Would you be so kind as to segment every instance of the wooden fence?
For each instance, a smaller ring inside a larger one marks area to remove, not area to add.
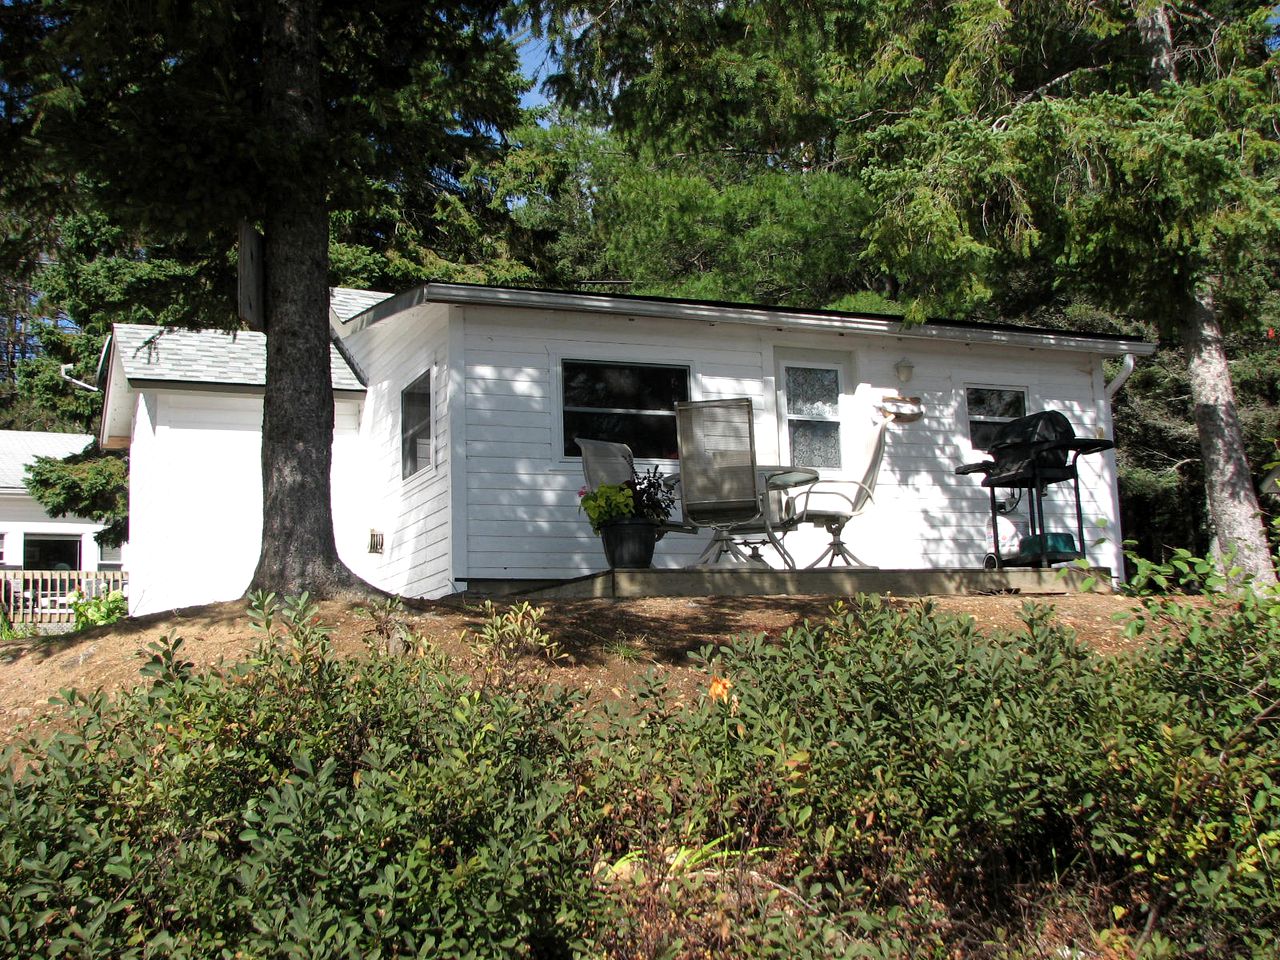
[[[127,593],[128,574],[122,571],[43,570],[0,570],[0,602],[9,621],[42,624],[71,623],[74,619],[70,603],[70,594],[77,592],[93,597],[116,591]]]

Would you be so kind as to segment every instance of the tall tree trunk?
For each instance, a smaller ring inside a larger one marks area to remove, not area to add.
[[[277,145],[271,154],[302,159],[299,163],[275,163],[266,173],[268,186],[264,252],[267,359],[262,439],[263,519],[261,554],[251,587],[291,594],[331,595],[360,582],[338,559],[333,531],[330,475],[334,414],[330,370],[328,307],[328,224],[324,162],[305,159],[326,157],[317,29],[317,0],[274,0],[267,7],[264,43],[264,120]]]
[[[1221,557],[1234,550],[1236,564],[1262,584],[1276,584],[1276,576],[1247,459],[1211,283],[1203,283],[1187,301],[1180,318],[1180,334],[1187,356],[1189,379],[1204,469],[1206,493],[1216,552]]]
[[[1168,7],[1164,3],[1153,7],[1147,12],[1137,17],[1136,22],[1140,38],[1148,54],[1148,85],[1152,90],[1157,89],[1166,81],[1177,81],[1172,30]]]

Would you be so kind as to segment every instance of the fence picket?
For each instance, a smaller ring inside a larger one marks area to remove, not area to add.
[[[0,570],[0,600],[10,621],[14,623],[53,624],[73,622],[74,618],[68,595],[75,591],[96,597],[116,590],[127,594],[128,574],[122,571],[47,570]]]

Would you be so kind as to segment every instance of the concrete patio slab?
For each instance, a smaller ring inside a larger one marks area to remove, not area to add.
[[[1004,594],[1061,595],[1086,592],[1086,581],[1092,579],[1088,591],[1111,593],[1112,576],[1108,568],[1094,568],[1086,572],[1077,568],[997,570],[954,569],[904,570],[862,569],[781,570],[700,568],[679,570],[612,570],[564,581],[474,580],[469,583],[468,593],[535,598],[617,598],[707,596],[850,596],[860,593],[891,594],[895,596],[988,595]]]

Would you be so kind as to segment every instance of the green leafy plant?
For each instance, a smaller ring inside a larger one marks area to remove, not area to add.
[[[0,642],[11,642],[29,639],[36,635],[36,625],[23,621],[15,623],[11,620],[6,610],[0,604]]]
[[[420,649],[425,645],[425,641],[411,629],[405,618],[404,604],[401,598],[392,596],[381,599],[365,607],[357,608],[357,613],[371,621],[371,632],[364,637],[371,645],[376,644],[385,652],[393,654],[405,653]]]
[[[988,635],[924,602],[907,607],[863,596],[780,636],[737,636],[700,652],[693,675],[642,677],[627,700],[586,709],[584,696],[518,679],[516,661],[552,649],[537,607],[486,607],[471,644],[488,668],[478,683],[434,656],[335,658],[311,602],[256,595],[250,613],[263,639],[246,664],[198,672],[171,636],[150,648],[143,686],[117,699],[68,693],[49,740],[25,743],[0,780],[0,956],[313,955],[906,957],[1087,955],[1275,957],[1280,926],[1280,736],[1280,599],[1266,591],[1217,592],[1201,598],[1146,597],[1132,631],[1147,643],[1131,656],[1103,656],[1081,645],[1041,607],[1027,605],[1018,631]],[[1074,933],[1058,921],[1070,904]]]
[[[463,637],[472,649],[487,681],[493,681],[502,686],[511,686],[518,677],[518,660],[525,656],[541,657],[550,662],[556,662],[565,656],[557,641],[540,626],[545,610],[523,601],[499,613],[492,601],[486,600],[482,606],[484,621],[478,631],[468,631]]]
[[[642,474],[633,473],[632,478],[621,484],[600,484],[593,492],[584,487],[579,490],[580,507],[587,515],[594,532],[598,534],[602,525],[610,521],[635,517],[661,524],[669,518],[674,507],[675,497],[674,493],[656,467]]]
[[[128,602],[123,592],[115,590],[90,596],[76,590],[67,595],[74,619],[74,629],[78,630],[115,623],[128,615]]]
[[[623,484],[601,484],[593,491],[587,491],[585,487],[580,491],[580,507],[586,514],[591,524],[593,532],[598,534],[603,524],[617,519],[628,519],[636,515],[633,489]]]

